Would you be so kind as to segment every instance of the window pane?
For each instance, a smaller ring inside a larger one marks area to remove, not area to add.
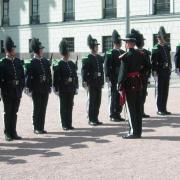
[[[38,0],[32,0],[32,15],[38,15]]]
[[[112,49],[113,45],[112,41],[112,37],[110,36],[103,36],[103,51],[104,53],[110,49]]]
[[[74,10],[74,1],[72,0],[65,0],[65,12],[73,12]]]
[[[74,52],[74,38],[62,38],[67,41],[68,47],[69,52]]]

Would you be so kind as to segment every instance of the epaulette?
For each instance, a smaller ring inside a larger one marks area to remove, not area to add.
[[[158,44],[156,44],[156,46],[155,44],[153,48],[151,49],[156,50],[158,49]]]
[[[60,62],[60,59],[53,59],[52,61],[52,65],[51,63],[53,70],[57,70],[56,69],[58,66]]]
[[[111,55],[112,54],[112,50],[114,49],[108,49],[110,50],[106,51],[106,55]]]
[[[31,62],[31,59],[24,59],[26,60],[22,60],[22,63],[25,69],[27,69],[29,66]]]
[[[176,47],[180,47],[180,43],[179,42],[176,46]]]
[[[82,63],[86,63],[88,60],[88,55],[84,56],[82,58]]]
[[[4,57],[0,59],[0,63],[3,61]]]

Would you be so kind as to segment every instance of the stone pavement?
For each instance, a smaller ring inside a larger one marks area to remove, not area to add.
[[[143,121],[143,138],[136,140],[123,140],[121,137],[123,133],[127,131],[128,126],[127,123],[110,123],[108,116],[108,107],[107,90],[103,91],[103,99],[100,114],[100,118],[105,124],[100,127],[89,127],[87,123],[85,108],[85,104],[86,94],[84,90],[80,90],[79,95],[75,98],[74,113],[74,125],[77,129],[75,131],[63,132],[60,125],[59,114],[59,100],[53,93],[50,97],[47,113],[46,124],[46,129],[49,133],[46,135],[34,135],[32,132],[32,122],[31,118],[32,112],[32,103],[30,98],[25,95],[23,97],[20,109],[18,123],[18,133],[24,138],[23,141],[5,142],[3,134],[3,120],[1,115],[0,132],[0,180],[47,180],[124,180],[179,180],[180,176],[179,172],[180,168],[180,88],[170,88],[170,94],[168,104],[168,110],[174,113],[172,116],[164,117],[157,117],[154,94],[154,90],[150,87],[146,107],[146,112],[152,116],[151,118]],[[2,116],[2,101],[0,107],[0,113]]]

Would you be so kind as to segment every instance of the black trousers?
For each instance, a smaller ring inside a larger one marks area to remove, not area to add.
[[[14,98],[6,96],[3,96],[3,100],[4,108],[4,124],[5,126],[4,133],[8,135],[13,137],[13,136],[17,134],[16,130],[17,118],[17,113],[19,109],[20,102],[20,98]]]
[[[120,99],[119,99],[120,97],[119,92],[118,92],[116,84],[112,84],[111,91],[111,98],[110,113],[110,117],[113,118],[119,118],[120,116],[121,111],[122,113],[122,106],[120,106]]]
[[[89,121],[93,122],[97,122],[98,120],[99,111],[101,103],[101,101],[102,89],[99,87],[91,87],[90,85],[89,90]]]
[[[148,80],[149,79],[144,79],[143,82],[142,96],[142,111],[143,115],[145,112],[144,111],[144,107],[146,100],[147,94]]]
[[[33,110],[33,120],[34,130],[40,130],[40,131],[44,130],[45,120],[47,106],[49,95],[48,91],[47,93],[39,93],[33,92],[32,95],[34,109]]]
[[[141,136],[142,132],[142,91],[127,91],[126,93],[127,107],[127,111],[129,115],[130,134],[137,135],[137,136]]]
[[[158,90],[157,101],[157,105],[158,111],[163,112],[167,111],[167,107],[166,109],[167,103],[168,98],[169,90],[170,74],[166,72],[162,72],[158,74]]]
[[[69,128],[67,127],[72,127],[72,112],[73,108],[74,92],[63,92],[61,93],[60,94],[60,113],[62,125],[62,127]]]

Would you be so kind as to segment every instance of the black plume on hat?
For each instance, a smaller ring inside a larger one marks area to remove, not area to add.
[[[98,41],[95,39],[94,40],[90,34],[87,39],[87,43],[90,48],[92,49],[97,45],[99,45]]]
[[[166,38],[167,34],[164,27],[162,25],[159,29],[158,36],[164,38]]]
[[[68,49],[68,45],[67,41],[63,39],[60,43],[59,46],[59,50],[62,55],[67,55],[69,51]]]
[[[143,45],[144,41],[144,37],[143,36],[138,30],[133,29],[132,28],[131,33],[134,37],[136,39],[136,43],[137,47],[141,47]]]
[[[12,37],[7,36],[5,42],[5,48],[7,51],[11,51],[13,48],[17,48],[16,47],[12,39],[10,38]]]
[[[121,37],[117,31],[118,30],[114,30],[112,34],[112,39],[113,43],[115,43],[120,44],[121,42]]]
[[[40,49],[41,49],[45,48],[43,47],[41,41],[40,43],[39,39],[35,38],[33,38],[30,43],[30,51],[33,52],[38,53]]]

